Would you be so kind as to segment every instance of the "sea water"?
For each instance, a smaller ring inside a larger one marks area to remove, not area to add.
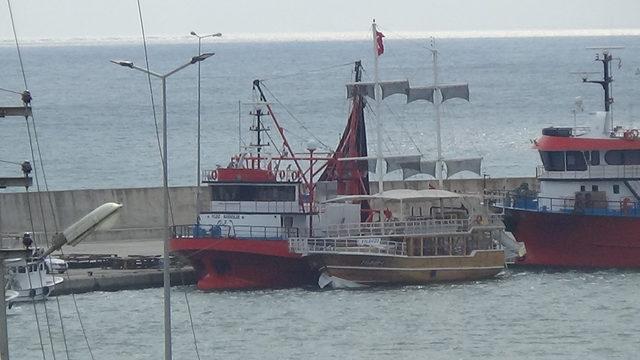
[[[636,295],[640,292],[640,273],[629,271],[518,271],[507,271],[496,279],[468,283],[350,290],[332,290],[300,289],[204,293],[191,288],[173,287],[173,346],[175,359],[197,359],[185,296],[189,302],[197,346],[202,359],[558,359],[634,359],[640,342],[640,318]],[[96,359],[161,359],[163,354],[162,289],[100,293],[78,294],[76,298],[88,342]],[[36,305],[47,359],[51,357],[51,342],[58,359],[67,359],[58,306],[61,310],[70,359],[89,359],[89,353],[71,296],[61,296],[46,303]],[[33,305],[23,304],[9,310],[10,349],[14,359],[42,359]],[[46,315],[48,315],[51,335],[47,329]]]
[[[186,304],[188,298],[196,337],[202,359],[296,359],[300,358],[405,359],[570,359],[635,358],[640,340],[639,273],[634,271],[520,271],[509,271],[498,279],[457,284],[344,291],[306,289],[205,293],[186,287],[173,288],[173,343],[176,359],[195,359],[194,344]],[[593,50],[584,50],[587,45],[624,45],[613,54],[623,59],[620,70],[614,61],[614,121],[626,127],[638,126],[637,94],[640,41],[637,37],[563,38],[505,38],[443,39],[436,42],[440,53],[440,79],[445,82],[469,82],[472,101],[452,100],[443,105],[443,145],[445,158],[484,157],[483,171],[490,176],[533,176],[538,159],[529,142],[547,125],[572,125],[575,96],[582,96],[586,111],[577,114],[575,124],[588,121],[588,113],[602,109],[602,91],[598,85],[582,84],[580,72],[601,72]],[[90,44],[25,45],[22,49],[28,86],[31,90],[40,147],[50,188],[57,189],[157,186],[161,184],[160,161],[147,79],[142,73],[109,63],[108,59],[128,59],[145,68],[141,44]],[[321,42],[205,43],[204,50],[217,53],[202,64],[202,167],[223,166],[238,147],[238,118],[243,131],[249,124],[253,79],[263,79],[266,95],[295,149],[302,152],[311,138],[331,148],[337,143],[349,109],[344,84],[352,80],[353,61],[363,59],[366,81],[373,78],[370,43],[362,41],[325,41]],[[148,290],[82,294],[75,297],[87,339],[86,343],[72,296],[50,299],[45,305],[22,304],[9,310],[10,349],[15,359],[32,359],[47,358],[67,359],[88,359],[87,341],[96,359],[157,359],[162,357],[162,290]],[[197,65],[168,78],[169,172],[171,185],[194,185],[196,181],[196,147]],[[433,107],[430,103],[407,103],[397,94],[383,101],[384,154],[424,154],[425,159],[435,157],[435,127]],[[408,79],[416,87],[432,83],[432,68],[427,40],[388,40],[385,53],[380,59],[380,78],[388,80]],[[0,160],[18,162],[31,158],[24,118],[2,118]],[[164,73],[186,62],[196,51],[194,44],[150,44],[150,68]],[[22,91],[24,87],[14,47],[0,45],[0,88]],[[369,137],[374,138],[375,114],[371,105],[366,112]],[[18,97],[0,91],[1,105],[19,105]],[[0,163],[2,176],[19,175],[17,165]],[[161,112],[158,81],[152,79],[159,121]],[[42,344],[36,322],[40,324]]]

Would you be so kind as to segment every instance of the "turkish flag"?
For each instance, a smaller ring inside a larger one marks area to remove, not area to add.
[[[384,52],[384,47],[383,40],[384,36],[383,33],[376,31],[376,36],[377,54],[378,56],[382,55]]]

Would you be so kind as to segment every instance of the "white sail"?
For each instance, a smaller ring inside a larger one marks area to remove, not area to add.
[[[482,158],[470,158],[466,159],[444,160],[447,168],[447,177],[450,177],[460,172],[465,171],[469,171],[479,175],[481,175],[481,166]]]
[[[434,92],[437,87],[431,86],[425,87],[412,87],[408,88],[407,95],[407,104],[417,100],[426,100],[433,103],[434,101]]]
[[[378,82],[382,90],[382,100],[389,96],[396,94],[401,94],[406,95],[409,88],[409,84],[408,80],[401,80],[397,81],[386,81]]]
[[[440,85],[439,87],[442,97],[442,102],[443,102],[449,99],[456,98],[460,98],[469,101],[469,91],[468,84],[451,84],[447,85]]]
[[[375,83],[369,83],[359,82],[357,83],[352,83],[346,84],[347,92],[347,98],[349,99],[353,97],[357,94],[370,97],[371,99],[375,99]]]

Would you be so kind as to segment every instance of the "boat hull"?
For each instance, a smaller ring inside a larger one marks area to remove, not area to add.
[[[470,255],[462,256],[404,256],[334,253],[317,253],[306,256],[311,267],[324,274],[323,278],[335,278],[341,280],[332,284],[345,282],[363,285],[417,285],[438,282],[450,282],[475,280],[495,277],[504,267],[504,250],[475,250]],[[325,280],[325,285],[329,282]]]
[[[507,231],[511,231],[517,240],[525,244],[527,251],[525,258],[517,260],[516,264],[527,265],[590,268],[640,268],[640,218],[617,216],[599,216],[568,213],[557,213],[533,211],[506,208],[505,213],[505,222]]]
[[[170,240],[170,247],[171,251],[181,256],[186,257],[193,266],[197,274],[197,289],[204,290],[251,289],[278,288],[289,288],[315,284],[317,276],[299,255],[290,253],[287,240],[266,240],[236,239],[209,237],[207,238],[175,238]]]

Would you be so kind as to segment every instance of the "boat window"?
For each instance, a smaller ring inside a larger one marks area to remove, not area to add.
[[[541,158],[544,166],[545,170],[550,171],[565,171],[565,156],[564,152],[560,151],[540,151]]]
[[[599,165],[600,163],[600,156],[599,151],[595,150],[593,151],[591,151],[591,157],[590,155],[591,161],[591,165]]]
[[[18,268],[18,272],[21,273],[26,273],[26,268],[22,266],[19,266]]]
[[[584,156],[586,161],[589,162],[590,162],[591,159],[590,154],[592,154],[588,151],[584,151]]]
[[[580,185],[580,191],[583,192],[587,189],[586,188],[583,184],[581,187]]]
[[[592,191],[595,192],[599,191],[599,189],[598,185],[592,185]]]
[[[640,165],[640,150],[613,150],[605,152],[605,160],[607,164],[612,165]]]
[[[250,185],[226,184],[218,184],[212,187],[212,201],[295,201],[295,185],[291,186]]]
[[[587,165],[584,157],[582,152],[578,151],[566,151],[566,170],[571,171],[583,171],[587,170]]]
[[[614,184],[613,187],[613,193],[615,194],[619,194],[620,191],[619,186],[620,185]]]

